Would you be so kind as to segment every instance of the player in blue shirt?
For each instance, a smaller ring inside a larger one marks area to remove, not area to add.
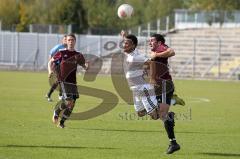
[[[61,44],[58,44],[51,49],[49,53],[48,71],[48,75],[49,79],[52,79],[53,77],[53,72],[50,60],[55,54],[61,50],[62,50],[66,49],[67,45],[67,36],[65,35],[64,34]],[[53,92],[57,87],[58,86],[58,82],[55,82],[55,80],[47,94],[46,95],[47,100],[50,102],[52,101],[51,96],[51,95]],[[61,99],[61,90],[59,93],[59,99]]]
[[[58,44],[50,50],[49,56],[50,60],[57,52],[66,48],[66,36],[64,36],[62,40],[62,43],[60,44]]]

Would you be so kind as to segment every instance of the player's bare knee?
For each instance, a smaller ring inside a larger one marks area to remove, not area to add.
[[[165,120],[166,118],[167,112],[163,111],[160,111],[159,114],[159,116],[161,120]]]
[[[138,111],[137,113],[140,118],[141,117],[145,116],[147,113],[145,109],[141,111]]]
[[[158,112],[160,119],[164,121],[165,119],[166,121],[166,117],[168,113],[169,107],[169,105],[161,103],[160,106],[160,108]]]

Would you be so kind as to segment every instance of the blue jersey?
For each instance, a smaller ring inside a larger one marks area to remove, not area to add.
[[[57,45],[51,49],[49,54],[52,58],[58,51],[63,50],[65,49],[65,45],[63,44],[59,44]]]

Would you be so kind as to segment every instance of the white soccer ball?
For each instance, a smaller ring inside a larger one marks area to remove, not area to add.
[[[119,6],[118,9],[118,13],[117,11],[119,18],[123,19],[127,19],[131,17],[133,14],[133,7],[131,5],[127,4],[123,4]]]

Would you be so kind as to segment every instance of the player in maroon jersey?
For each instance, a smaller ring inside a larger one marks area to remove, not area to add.
[[[54,67],[58,77],[57,77],[62,89],[64,101],[62,104],[55,108],[52,120],[53,120],[53,123],[57,124],[58,122],[60,112],[63,112],[61,119],[57,127],[64,128],[64,123],[70,116],[75,104],[76,99],[79,98],[79,94],[78,94],[76,78],[77,68],[78,65],[82,66],[85,70],[87,69],[87,65],[86,65],[84,56],[79,52],[78,53],[75,49],[76,38],[74,34],[71,34],[67,35],[67,48],[66,50],[62,50],[56,53],[53,57],[51,61]]]
[[[158,112],[160,119],[164,121],[164,126],[168,135],[169,141],[170,139],[170,144],[168,148],[166,154],[170,154],[180,149],[180,145],[176,142],[174,131],[175,122],[174,121],[174,114],[173,112],[169,112],[169,107],[171,104],[171,98],[173,97],[174,87],[174,86],[171,75],[170,76],[168,65],[168,58],[175,55],[175,54],[174,50],[170,48],[165,44],[165,40],[163,36],[159,34],[153,34],[150,38],[149,44],[151,48],[151,58],[153,62],[152,68],[152,75],[153,81],[155,85],[155,90],[156,96],[160,105]]]

